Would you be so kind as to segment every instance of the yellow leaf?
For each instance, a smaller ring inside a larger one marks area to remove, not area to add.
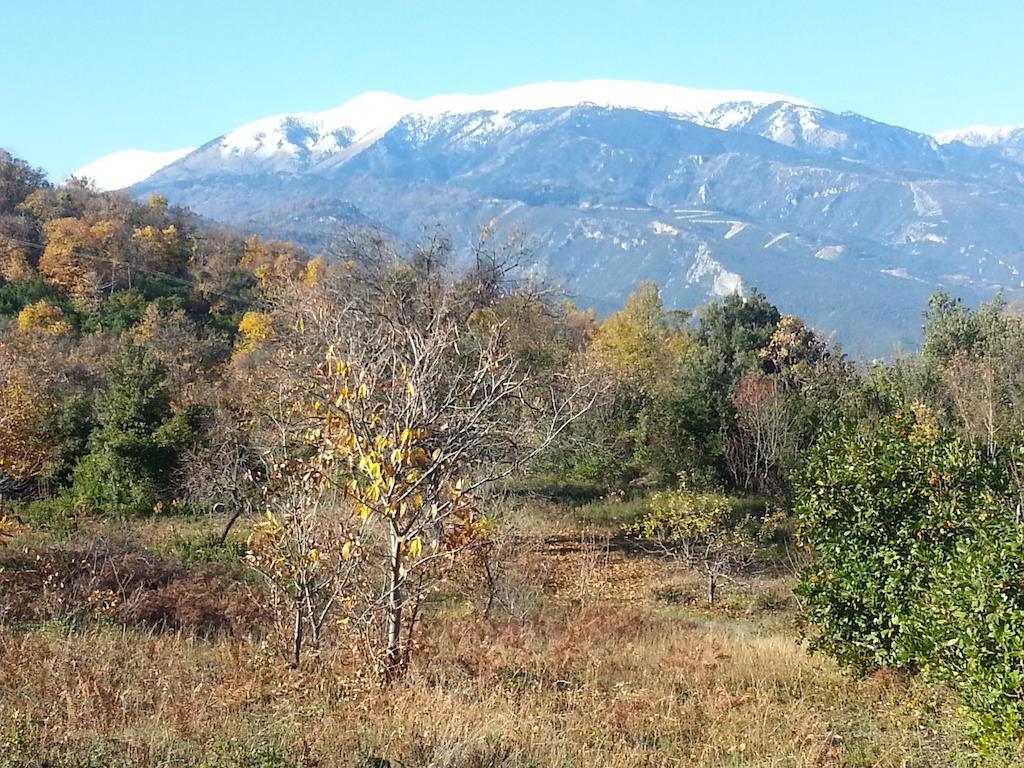
[[[16,525],[15,521],[5,516],[0,516],[0,547],[5,545],[4,539],[12,536]]]

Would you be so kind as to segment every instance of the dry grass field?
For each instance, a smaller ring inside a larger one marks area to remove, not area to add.
[[[792,575],[783,567],[726,586],[714,611],[703,606],[700,580],[658,559],[618,546],[605,510],[590,516],[537,507],[507,562],[488,617],[480,600],[454,591],[432,607],[411,673],[400,684],[381,691],[340,642],[290,670],[280,657],[275,635],[251,597],[257,585],[240,582],[242,571],[230,562],[194,562],[208,556],[183,544],[215,529],[215,522],[134,524],[135,549],[123,546],[99,568],[89,565],[88,595],[72,582],[88,542],[111,532],[84,528],[60,544],[25,529],[0,558],[0,598],[8,610],[0,625],[0,768],[99,768],[135,766],[412,768],[725,766],[759,768],[778,766],[892,768],[1005,765],[1005,758],[977,755],[964,737],[953,699],[921,683],[886,673],[854,681],[825,659],[807,655],[795,627]],[[145,572],[145,588],[117,591],[131,568]]]

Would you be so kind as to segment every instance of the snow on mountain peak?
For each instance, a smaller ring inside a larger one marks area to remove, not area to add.
[[[982,147],[994,145],[1015,138],[1017,134],[1024,134],[1024,126],[1002,126],[974,125],[969,127],[941,132],[934,135],[934,139],[940,144],[947,144],[957,141],[973,147]]]
[[[266,168],[286,171],[298,159],[317,161],[328,156],[343,158],[360,153],[403,120],[414,121],[424,136],[429,134],[431,122],[447,117],[482,114],[467,130],[478,135],[512,126],[509,116],[515,113],[574,107],[584,105],[665,113],[724,130],[746,121],[762,107],[779,102],[790,108],[812,107],[807,101],[779,94],[738,90],[712,90],[634,81],[590,80],[576,82],[541,82],[478,95],[458,93],[413,100],[380,90],[363,93],[330,110],[273,115],[248,123],[221,136],[211,148],[220,158],[207,157],[205,148],[188,161],[196,166],[228,160],[251,168],[250,161],[257,160]],[[75,175],[91,177],[100,189],[121,189],[141,181],[193,151],[189,149],[160,153],[131,150],[107,156],[80,169]]]
[[[294,128],[305,132],[303,144],[310,151],[329,152],[343,148],[343,144],[338,142],[338,132],[345,144],[359,142],[374,134],[391,127],[409,112],[412,101],[386,92],[373,91],[362,94],[335,108],[326,111],[284,114],[263,118],[235,129],[221,138],[221,150],[225,154],[253,153],[259,155],[271,155],[281,151],[292,153],[297,149],[291,133]]]
[[[109,154],[94,161],[74,172],[71,176],[82,179],[90,179],[98,190],[107,191],[123,189],[147,178],[162,168],[176,161],[195,150],[195,146],[181,149],[162,152],[154,152],[142,150],[126,150]]]
[[[710,90],[632,81],[590,80],[577,82],[542,82],[479,95],[458,93],[413,100],[385,92],[367,92],[331,110],[268,117],[241,127],[225,135],[220,142],[224,155],[248,153],[265,156],[281,153],[294,154],[301,147],[314,152],[330,152],[343,149],[350,145],[365,145],[380,137],[405,117],[434,119],[450,115],[464,115],[485,112],[495,114],[497,126],[510,113],[572,107],[587,104],[601,107],[634,109],[673,114],[701,121],[731,104],[763,106],[777,101],[808,106],[809,102],[780,94],[733,90]]]
[[[433,97],[414,103],[414,112],[430,116],[448,113],[464,114],[482,111],[491,111],[504,114],[520,111],[540,110],[589,104],[602,107],[635,109],[694,117],[702,117],[723,104],[743,102],[751,102],[763,105],[779,101],[806,103],[798,99],[777,94],[732,90],[712,90],[634,81],[602,80],[588,80],[576,82],[546,82],[516,87],[479,96],[460,94]]]

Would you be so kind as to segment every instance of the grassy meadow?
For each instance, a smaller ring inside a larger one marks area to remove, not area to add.
[[[353,768],[452,767],[692,766],[921,767],[1005,765],[1007,758],[978,755],[964,735],[953,698],[916,680],[887,672],[853,680],[825,658],[807,655],[796,626],[798,608],[791,591],[800,558],[793,552],[723,587],[715,607],[707,607],[700,576],[624,544],[617,532],[642,506],[612,499],[588,504],[520,503],[517,535],[506,542],[488,599],[456,584],[430,605],[411,670],[403,681],[383,690],[365,672],[352,650],[337,642],[292,670],[282,660],[280,633],[259,606],[259,585],[239,562],[246,532],[240,527],[223,549],[214,544],[221,520],[162,518],[132,522],[129,533],[108,522],[49,532],[24,525],[0,556],[4,612],[0,629],[0,767],[106,768],[114,766],[202,766],[206,768],[349,767]]]

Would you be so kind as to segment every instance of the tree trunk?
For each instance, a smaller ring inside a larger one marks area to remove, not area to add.
[[[299,668],[303,638],[302,610],[301,603],[296,602],[295,610],[293,636],[293,643],[291,665],[294,668]]]
[[[238,505],[223,529],[219,541],[219,546],[224,546],[231,529],[242,514],[244,510],[244,506]],[[216,512],[218,506],[224,506],[218,503],[214,505],[214,512]]]
[[[403,615],[402,574],[402,557],[401,538],[393,529],[390,538],[391,547],[387,602],[387,619],[385,633],[384,681],[390,683],[400,676],[404,662],[402,647],[402,621]]]

